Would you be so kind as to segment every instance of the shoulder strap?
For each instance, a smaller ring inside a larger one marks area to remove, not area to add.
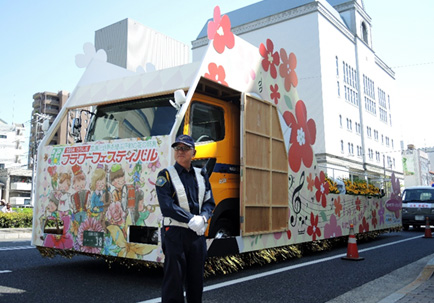
[[[179,203],[179,206],[185,210],[185,211],[190,212],[188,201],[184,186],[183,185],[177,172],[174,166],[169,166],[167,169],[171,178],[171,181],[175,189],[175,191],[177,195]]]

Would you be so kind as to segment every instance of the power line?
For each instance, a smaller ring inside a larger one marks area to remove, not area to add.
[[[406,65],[405,65],[390,67],[393,69],[402,68],[409,67],[420,66],[434,64],[434,62],[423,62],[425,63],[421,63]]]

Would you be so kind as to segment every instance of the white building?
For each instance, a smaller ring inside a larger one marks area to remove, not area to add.
[[[220,12],[229,16],[233,32],[255,46],[266,45],[267,38],[273,42],[274,51],[279,52],[282,48],[296,55],[296,72],[298,79],[297,93],[310,110],[307,114],[315,120],[317,129],[315,148],[318,165],[327,166],[328,176],[351,178],[355,177],[378,181],[389,178],[393,171],[398,178],[403,179],[398,133],[393,123],[393,110],[399,106],[394,87],[395,74],[375,53],[372,40],[372,21],[365,9],[363,0],[294,0],[290,1],[272,0],[265,0],[229,13]],[[193,61],[201,59],[208,43],[207,32],[207,24],[193,43]]]
[[[9,125],[4,121],[0,118],[0,169],[15,167],[22,167],[26,166],[27,162],[27,151],[24,146],[25,146],[25,128],[24,124],[15,124]]]
[[[419,186],[430,186],[432,182],[431,179],[429,154],[422,149],[416,149],[414,145],[409,144],[406,150],[402,151],[403,166],[404,176],[404,187]]]

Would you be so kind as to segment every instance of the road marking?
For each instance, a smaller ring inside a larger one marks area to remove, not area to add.
[[[31,249],[35,249],[35,247],[33,246],[16,246],[14,247],[0,247],[0,251],[5,251],[18,250]]]
[[[341,254],[325,258],[311,261],[299,264],[289,266],[254,275],[220,283],[214,285],[206,286],[203,291],[205,292],[237,284],[272,275],[299,268],[328,261],[346,256],[346,253]],[[423,237],[423,235],[418,236],[393,242],[359,250],[359,252],[363,252],[381,248],[417,239]],[[161,302],[161,298],[156,298],[143,301],[137,303],[156,303]]]
[[[1,272],[0,270],[0,274],[5,273],[9,273],[13,271],[7,270],[2,270]]]

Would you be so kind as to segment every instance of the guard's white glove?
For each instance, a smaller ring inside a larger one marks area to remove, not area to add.
[[[189,228],[196,232],[197,233],[203,228],[205,224],[205,220],[203,216],[196,215],[195,214],[191,220],[190,220],[188,224]]]
[[[198,231],[196,232],[198,236],[203,236],[206,230],[207,226],[205,224],[204,227]]]

